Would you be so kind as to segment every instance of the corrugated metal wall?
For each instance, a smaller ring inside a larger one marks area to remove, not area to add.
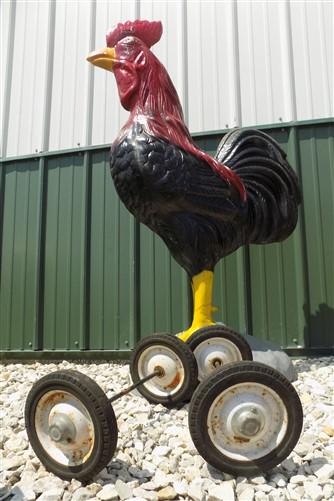
[[[77,152],[42,155],[23,160],[3,162],[0,181],[0,226],[3,230],[0,240],[1,280],[0,297],[0,319],[1,347],[10,356],[22,350],[67,351],[89,350],[92,357],[102,350],[107,350],[118,356],[125,353],[142,337],[158,331],[177,332],[188,325],[190,313],[188,282],[183,271],[172,259],[162,241],[145,227],[139,225],[121,204],[114,190],[109,171],[107,148],[93,148]],[[297,228],[291,237],[283,243],[241,249],[221,262],[215,269],[215,303],[221,309],[215,317],[243,333],[247,332],[289,348],[319,349],[332,347],[334,338],[334,240],[333,232],[334,208],[334,125],[322,121],[318,124],[278,127],[267,130],[282,146],[299,175],[303,190],[303,203]],[[222,135],[216,134],[195,137],[201,148],[213,153]]]
[[[329,117],[333,117],[333,3],[325,1],[266,1],[246,2],[242,0],[210,1],[172,1],[134,0],[110,2],[95,0],[65,2],[58,0],[2,0],[0,4],[1,24],[1,79],[2,155],[7,157],[111,142],[126,119],[126,112],[121,109],[113,76],[88,64],[85,59],[88,51],[105,45],[105,35],[116,22],[137,18],[162,20],[165,34],[154,50],[167,68],[180,95],[191,132],[201,132],[232,127]]]

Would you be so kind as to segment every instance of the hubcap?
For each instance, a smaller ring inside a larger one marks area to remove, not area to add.
[[[68,415],[59,413],[54,416],[50,425],[49,434],[52,440],[56,442],[69,442],[75,439],[76,432],[75,427]]]
[[[144,386],[153,394],[157,396],[165,396],[175,394],[182,387],[184,380],[184,368],[181,360],[177,354],[171,349],[162,345],[154,345],[144,350],[139,357],[138,362],[138,374],[140,379],[155,371],[159,370],[159,375],[144,383]]]
[[[242,356],[238,347],[232,342],[222,337],[212,337],[200,343],[194,350],[194,354],[197,361],[198,369],[198,378],[200,381],[204,380],[207,376],[228,363],[240,361],[242,360]]]
[[[247,437],[252,437],[259,433],[263,427],[265,423],[265,418],[263,414],[263,409],[259,406],[245,404],[236,409],[232,416],[231,421],[231,425],[236,436],[237,435],[243,435]]]
[[[87,409],[81,401],[70,393],[60,390],[53,390],[44,394],[37,404],[35,415],[35,427],[38,438],[46,453],[55,461],[63,465],[70,466],[75,466],[85,463],[91,455],[93,449],[95,437],[93,421]]]
[[[212,442],[217,449],[226,456],[232,459],[242,461],[252,461],[260,458],[270,453],[283,441],[287,428],[288,417],[286,408],[282,400],[276,392],[267,386],[258,383],[251,382],[237,384],[228,388],[218,395],[211,405],[207,417],[208,432]]]

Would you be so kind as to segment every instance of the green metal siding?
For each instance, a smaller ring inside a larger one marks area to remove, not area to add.
[[[115,192],[109,169],[109,151],[95,152],[91,155],[91,208],[89,220],[89,250],[90,260],[88,300],[89,322],[89,334],[86,349],[103,350],[129,349],[136,343],[137,335],[135,274],[137,257],[135,253],[136,224],[133,218],[121,203]]]
[[[178,332],[188,325],[190,320],[190,309],[188,292],[189,284],[186,274],[176,263],[171,257],[167,248],[161,239],[150,231],[147,227],[140,225],[140,271],[139,294],[140,328],[141,337],[146,336],[155,332]]]
[[[191,314],[191,298],[187,276],[173,260],[163,242],[147,228],[138,224],[122,205],[115,192],[108,167],[108,146],[8,160],[2,163],[0,179],[0,240],[1,277],[0,298],[0,330],[1,348],[7,357],[38,350],[47,353],[107,353],[120,358],[142,337],[155,332],[178,332],[188,325]],[[303,192],[303,199],[298,226],[292,236],[281,244],[243,248],[220,262],[215,271],[214,303],[219,309],[214,318],[244,333],[271,340],[287,348],[315,349],[332,347],[334,336],[334,152],[333,123],[296,124],[265,128],[285,150],[301,181]],[[202,148],[213,154],[223,133],[214,133],[194,138]]]
[[[35,340],[38,310],[38,227],[40,185],[40,172],[36,160],[21,163],[15,162],[5,166],[3,193],[4,197],[0,206],[3,208],[2,221],[1,279],[0,298],[0,320],[1,346],[6,350],[21,350],[31,349],[37,345]]]

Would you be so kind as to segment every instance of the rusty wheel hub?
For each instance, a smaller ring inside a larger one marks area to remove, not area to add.
[[[53,441],[58,442],[68,443],[74,440],[76,435],[76,430],[74,425],[70,417],[66,414],[60,413],[55,415],[50,423],[49,432],[50,437]]]
[[[184,379],[184,368],[181,360],[177,354],[171,349],[165,346],[153,345],[144,350],[140,356],[138,362],[138,373],[140,378],[144,378],[148,374],[149,374],[159,369],[159,375],[143,384],[149,391],[158,396],[163,396],[175,393],[179,390],[183,383]]]
[[[90,414],[82,402],[72,394],[66,391],[55,390],[45,393],[37,404],[35,415],[35,429],[40,442],[47,454],[54,460],[63,465],[70,466],[76,466],[84,463],[91,455],[95,440],[94,426]]]
[[[240,361],[243,359],[240,351],[234,343],[223,337],[217,337],[204,340],[194,349],[194,353],[198,366],[198,378],[201,382],[209,375],[218,369],[229,363]]]
[[[211,405],[207,417],[208,432],[212,441],[219,451],[231,459],[242,461],[253,461],[273,451],[283,441],[287,428],[287,410],[283,402],[277,393],[267,386],[259,383],[250,382],[237,384],[228,388],[218,395]]]

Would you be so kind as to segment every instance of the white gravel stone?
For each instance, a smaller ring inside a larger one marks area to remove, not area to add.
[[[257,501],[269,501],[269,496],[264,493],[265,492],[259,491],[255,493],[254,499]]]
[[[187,496],[188,492],[188,483],[184,481],[176,481],[174,482],[173,483],[173,487],[178,495],[183,496]]]
[[[279,489],[275,489],[268,494],[269,501],[288,501],[288,497],[286,492],[282,489],[281,488]]]
[[[190,498],[194,501],[204,501],[206,497],[206,495],[204,491],[204,480],[200,479],[195,479],[197,480],[193,480],[189,486],[188,490],[188,494]]]
[[[171,448],[167,446],[158,446],[154,448],[152,452],[152,456],[166,456],[171,450]]]
[[[62,498],[64,492],[64,488],[54,488],[46,491],[40,496],[38,497],[38,501],[60,501]]]
[[[121,480],[118,479],[116,482],[115,487],[118,494],[121,500],[124,500],[133,496],[133,489]]]
[[[315,474],[318,478],[320,483],[322,484],[328,482],[334,475],[334,463],[332,464],[325,464],[318,469],[313,470]]]
[[[289,495],[289,499],[299,501],[303,498],[304,494],[304,488],[303,486],[299,486],[290,484],[288,485],[287,486],[287,490]]]
[[[177,496],[177,494],[174,488],[170,486],[168,486],[163,488],[157,492],[158,496],[158,500],[161,501],[174,500]]]
[[[170,480],[167,474],[163,471],[159,469],[157,469],[154,476],[152,480],[154,483],[156,488],[160,488],[165,487],[170,483]]]
[[[115,486],[111,484],[107,484],[97,493],[96,497],[104,501],[111,501],[118,500],[118,492],[115,487]]]
[[[143,459],[142,466],[143,470],[144,470],[152,475],[154,474],[157,468],[158,467],[151,462],[144,460]]]
[[[323,487],[323,495],[325,499],[334,499],[334,484],[328,484]]]
[[[271,477],[271,481],[275,483],[278,487],[283,487],[287,484],[286,477],[283,475],[279,473],[277,474],[276,474]]]
[[[238,495],[238,501],[253,501],[254,499],[255,492],[254,488],[250,487],[246,487],[241,493],[242,494]]]
[[[28,441],[21,437],[12,437],[12,438],[6,441],[4,445],[4,449],[8,451],[16,452],[20,452],[28,448]]]
[[[130,498],[126,501],[147,501],[146,498],[138,497],[133,497],[131,498]]]
[[[58,488],[62,488],[63,484],[62,485],[62,480],[52,475],[42,477],[34,482],[32,487],[34,491],[38,494],[41,494],[48,490]]]
[[[267,483],[265,484],[256,485],[255,488],[256,491],[260,491],[264,493],[266,493],[270,492],[273,488],[270,484],[269,486]]]
[[[226,501],[224,500],[234,501],[235,498],[234,485],[233,481],[228,480],[230,481],[224,481],[219,485],[217,485],[209,489],[207,501]]]
[[[1,466],[3,470],[15,470],[19,468],[21,466],[25,464],[26,460],[27,459],[22,456],[14,456],[12,457],[4,458]]]
[[[251,483],[256,484],[265,484],[266,482],[266,480],[264,476],[256,476],[258,477],[254,477],[250,479]]]
[[[323,494],[322,489],[317,483],[313,482],[306,481],[304,485],[305,493],[312,501],[321,501],[323,497]]]
[[[145,499],[148,501],[158,501],[158,495],[156,492],[152,491],[146,490],[140,487],[138,487],[133,490],[133,494],[137,497],[140,497]]]
[[[17,483],[11,491],[10,494],[11,494],[17,497],[20,497],[26,501],[33,501],[37,498],[35,493],[29,485],[25,486],[21,483]],[[62,491],[61,496],[64,490],[64,489],[62,489]]]
[[[87,488],[85,487],[80,487],[79,489],[75,490],[75,491],[72,496],[72,501],[84,501],[92,498],[93,496],[92,492]]]

